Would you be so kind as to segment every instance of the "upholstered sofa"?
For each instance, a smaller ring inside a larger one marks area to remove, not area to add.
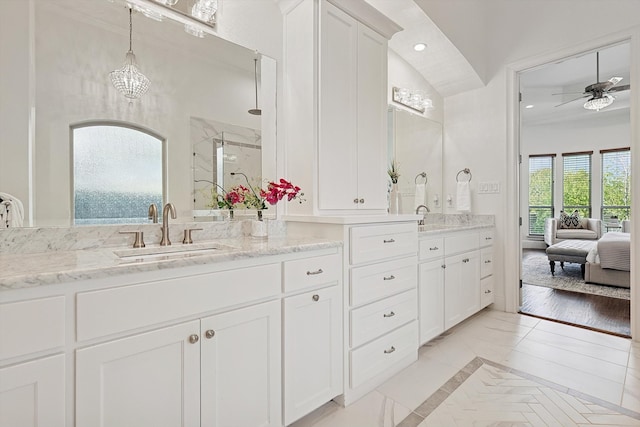
[[[585,218],[583,224],[584,228],[559,228],[559,222],[557,218],[548,218],[545,222],[544,239],[545,243],[550,246],[560,241],[569,239],[590,240],[598,240],[602,235],[602,221],[599,219],[589,218]]]

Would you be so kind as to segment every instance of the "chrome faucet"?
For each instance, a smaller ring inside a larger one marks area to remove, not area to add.
[[[162,226],[162,236],[160,244],[162,246],[167,246],[172,244],[169,238],[169,213],[171,214],[171,218],[176,219],[176,213],[174,205],[171,203],[167,203],[164,207],[163,211],[162,220],[163,221]]]
[[[148,210],[148,219],[153,221],[151,222],[155,223],[158,223],[158,212],[157,207],[155,203],[151,203]]]
[[[430,209],[425,205],[419,205],[416,209],[416,215],[419,214],[420,209],[422,208],[426,209],[426,213],[424,214],[422,219],[418,221],[418,225],[424,225],[424,218],[426,214],[430,212]]]

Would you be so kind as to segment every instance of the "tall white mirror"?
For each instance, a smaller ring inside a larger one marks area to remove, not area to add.
[[[399,171],[398,188],[401,195],[400,213],[415,213],[417,207],[422,204],[428,207],[431,213],[442,213],[442,124],[406,110],[389,106],[389,161],[395,160]]]
[[[74,185],[73,132],[93,124],[108,124],[123,129],[136,130],[162,141],[161,162],[154,157],[153,171],[135,148],[128,154],[119,153],[134,162],[108,162],[112,177],[129,176],[127,185],[108,186],[95,199],[101,204],[90,208],[97,212],[120,212],[112,207],[131,204],[133,200],[143,200],[124,216],[146,221],[148,202],[143,177],[160,172],[163,203],[173,202],[181,219],[193,219],[194,198],[209,191],[194,183],[194,144],[208,138],[212,144],[217,134],[209,133],[211,126],[246,129],[256,136],[250,162],[242,165],[243,156],[237,155],[235,168],[256,181],[275,178],[276,96],[275,61],[251,49],[228,42],[213,35],[194,31],[200,23],[188,27],[189,16],[145,0],[132,0],[134,6],[130,21],[129,4],[122,1],[34,0],[30,2],[0,2],[0,13],[14,15],[10,27],[2,29],[12,34],[11,40],[2,36],[0,62],[5,77],[0,88],[0,139],[2,175],[0,193],[10,194],[23,202],[25,214],[24,226],[65,226],[77,224],[130,222],[109,214],[97,222],[76,220],[78,195]],[[114,86],[109,73],[123,67],[130,46],[135,56],[138,68],[149,80],[149,89],[137,99],[129,99]],[[140,7],[146,5],[164,15],[161,21],[153,19],[153,14],[143,13]],[[94,158],[109,156],[110,150],[96,149]],[[261,109],[262,115],[248,113],[255,108]],[[131,168],[141,175],[132,179]],[[95,138],[95,145],[108,143]],[[124,136],[124,142],[137,140]],[[158,203],[157,187],[153,200]]]

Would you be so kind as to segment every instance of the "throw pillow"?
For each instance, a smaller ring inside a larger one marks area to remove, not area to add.
[[[578,210],[575,210],[570,216],[563,211],[561,211],[559,221],[559,228],[568,229],[580,229],[584,228],[581,219],[580,219]]]

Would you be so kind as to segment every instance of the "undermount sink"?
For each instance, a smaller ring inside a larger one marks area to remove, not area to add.
[[[194,244],[179,244],[167,246],[160,246],[130,249],[126,249],[114,251],[114,254],[124,261],[130,262],[147,261],[156,261],[173,259],[197,256],[232,251],[238,249],[234,247],[214,242]]]

